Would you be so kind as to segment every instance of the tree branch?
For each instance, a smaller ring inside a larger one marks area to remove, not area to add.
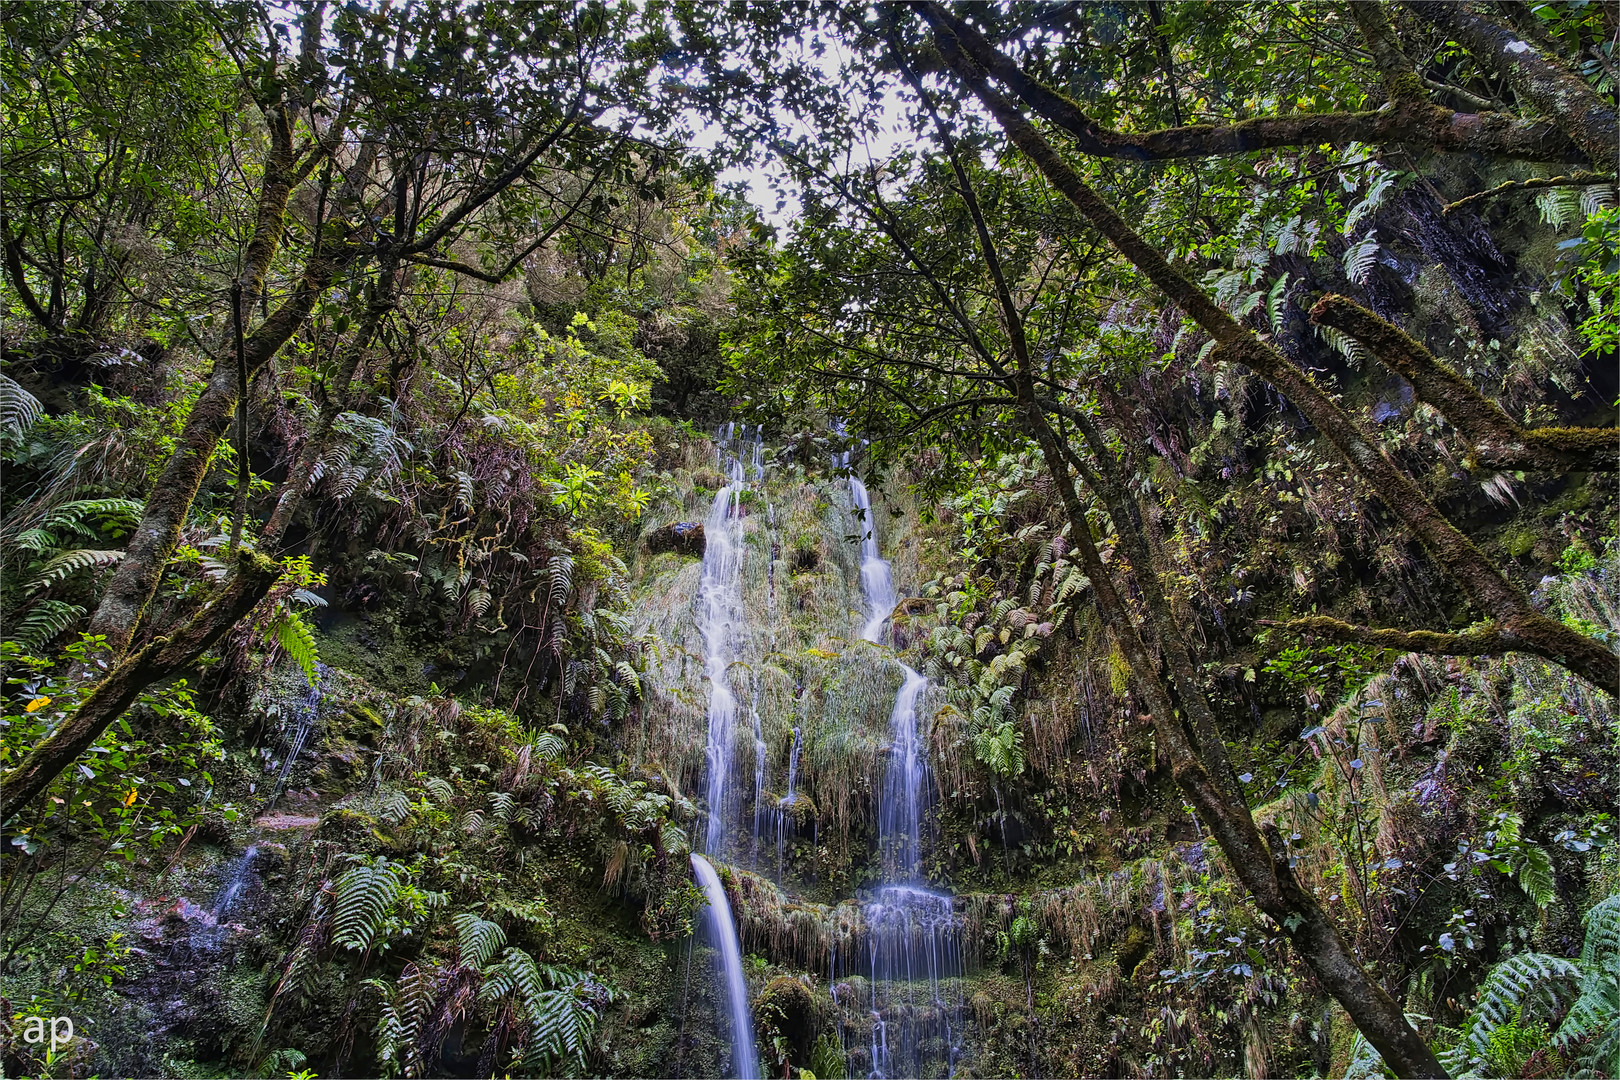
[[[1201,124],[1129,134],[1101,127],[1077,103],[1026,74],[1013,60],[995,48],[979,31],[933,0],[920,5],[923,15],[937,29],[946,29],[956,38],[967,57],[1012,90],[1038,114],[1072,134],[1081,150],[1089,155],[1147,161],[1242,154],[1263,149],[1356,141],[1375,145],[1421,140],[1440,150],[1478,153],[1499,157],[1537,161],[1584,161],[1587,157],[1550,121],[1521,121],[1498,113],[1459,114],[1427,101],[1420,93],[1397,98],[1392,109],[1261,117],[1221,125]]]
[[[1560,187],[1578,186],[1583,187],[1606,182],[1613,185],[1615,176],[1591,171],[1580,171],[1568,175],[1545,178],[1533,178],[1517,181],[1508,181],[1486,190],[1446,204],[1442,208],[1442,213],[1447,216],[1460,209],[1471,206],[1481,201],[1512,192]]]
[[[1557,428],[1528,432],[1495,403],[1481,395],[1473,385],[1401,329],[1344,296],[1332,294],[1322,297],[1310,311],[1310,322],[1344,331],[1365,345],[1382,364],[1411,383],[1417,397],[1435,407],[1471,443],[1486,451],[1475,459],[1488,467],[1564,471],[1573,469],[1611,471],[1620,467],[1620,433],[1613,429]]]

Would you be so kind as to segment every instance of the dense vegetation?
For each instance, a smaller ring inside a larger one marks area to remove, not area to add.
[[[1620,1076],[1620,757],[1618,753],[1620,277],[1616,9],[1595,3],[555,4],[421,0],[389,5],[34,2],[7,5],[4,48],[0,655],[0,1053],[7,1076],[735,1075],[688,852],[710,852],[736,919],[762,1075],[839,1077],[876,1070],[899,1015],[877,1016],[877,885],[893,883],[883,805],[901,660],[928,678],[918,711],[929,775],[921,876],[943,893],[960,969],[904,1022],[946,1034],[916,1068],[965,1075]],[[702,582],[706,515],[732,497],[738,538],[737,753],[755,783],[711,807]],[[879,640],[867,640],[862,538],[878,543],[902,596]],[[703,839],[722,816],[741,837],[722,850]]]

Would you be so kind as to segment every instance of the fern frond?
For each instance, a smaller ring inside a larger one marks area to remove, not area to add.
[[[1583,964],[1602,964],[1613,958],[1620,957],[1620,893],[1607,898],[1592,907],[1585,915],[1586,933],[1581,958]]]
[[[125,553],[121,550],[87,549],[75,549],[58,554],[48,561],[25,587],[26,592],[38,592],[58,583],[72,574],[87,568],[100,568],[109,566],[121,560]]]
[[[424,781],[424,788],[430,795],[440,803],[449,804],[454,800],[455,796],[454,788],[445,778],[434,776]]]
[[[1523,953],[1498,964],[1480,987],[1478,1003],[1466,1021],[1459,1042],[1441,1055],[1441,1062],[1451,1074],[1456,1075],[1488,1067],[1492,1034],[1507,1024],[1522,1019],[1550,1016],[1573,996],[1581,980],[1581,968],[1567,960],[1542,953]]]
[[[504,930],[497,924],[480,918],[470,913],[459,913],[452,920],[456,931],[458,947],[462,963],[475,968],[483,968],[505,944],[506,938]]]
[[[1363,239],[1348,247],[1343,256],[1343,267],[1347,278],[1353,283],[1359,285],[1364,285],[1377,261],[1379,248],[1375,229]]]
[[[92,518],[101,519],[103,525],[114,524],[131,527],[137,523],[144,510],[144,503],[139,500],[116,498],[76,500],[55,506],[42,520],[41,527],[47,529],[72,528],[85,533],[81,523]]]
[[[1358,368],[1365,366],[1370,359],[1370,355],[1359,340],[1333,327],[1319,326],[1317,330],[1334,350],[1338,352]]]
[[[70,626],[85,613],[85,607],[51,599],[44,599],[34,606],[15,627],[10,638],[26,651],[41,649]]]
[[[319,658],[312,628],[305,622],[297,611],[286,609],[268,628],[275,641],[285,653],[302,671],[311,687],[316,686],[319,680]]]
[[[334,943],[358,951],[368,950],[374,945],[388,910],[396,900],[403,885],[393,866],[385,858],[373,863],[356,866],[341,876],[335,884]]]
[[[0,372],[0,428],[21,436],[43,413],[43,408],[39,400],[8,376]]]
[[[1604,964],[1589,966],[1583,976],[1579,996],[1573,1004],[1555,1036],[1555,1045],[1579,1067],[1578,1075],[1592,1075],[1599,1072],[1610,1077],[1620,1075],[1620,959],[1611,955]]]
[[[411,800],[404,792],[396,789],[388,792],[380,798],[378,815],[391,824],[398,824],[405,821],[410,816],[412,809]]]
[[[572,587],[572,578],[574,567],[573,558],[566,554],[554,555],[548,562],[547,571],[549,582],[549,600],[551,605],[558,608],[563,606]]]

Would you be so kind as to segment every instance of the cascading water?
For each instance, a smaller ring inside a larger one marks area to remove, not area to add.
[[[727,674],[733,662],[743,614],[740,590],[740,570],[744,544],[741,496],[745,481],[744,466],[738,457],[728,453],[730,427],[720,446],[721,465],[728,472],[729,482],[717,492],[705,525],[705,546],[698,593],[698,623],[703,640],[705,673],[709,682],[708,733],[706,750],[708,817],[705,848],[708,853],[721,856],[725,837],[728,792],[738,704]]]
[[[869,642],[880,642],[888,620],[898,603],[889,563],[881,557],[874,515],[866,485],[852,472],[849,477],[849,485],[861,536],[861,576],[863,591],[868,601],[869,615],[861,636]],[[841,465],[848,468],[849,456],[847,452],[842,456]]]
[[[702,915],[719,953],[719,965],[726,992],[733,1053],[732,1070],[740,1080],[758,1080],[759,1073],[747,996],[746,982],[742,970],[740,946],[725,891],[715,868],[704,856],[694,853],[690,861],[707,902]]]
[[[963,969],[959,927],[951,895],[921,888],[921,837],[926,809],[927,759],[918,729],[917,708],[928,682],[920,673],[901,663],[904,679],[891,712],[892,742],[878,811],[879,851],[885,877],[875,900],[865,905],[873,1027],[869,1050],[872,1077],[926,1076],[941,1068],[950,1075],[959,1056],[962,1007],[959,982]],[[889,563],[882,558],[869,494],[864,484],[851,473],[849,481],[853,505],[863,522],[861,579],[870,610],[861,637],[879,644],[898,601]]]
[[[704,647],[704,666],[709,685],[706,746],[708,818],[704,849],[716,859],[726,855],[727,827],[735,800],[729,793],[739,704],[729,679],[746,615],[741,597],[741,566],[744,549],[742,493],[750,473],[756,478],[761,474],[762,444],[757,427],[749,468],[730,449],[734,424],[722,431],[718,450],[720,467],[726,471],[728,483],[717,493],[705,525],[705,546],[698,593],[698,621]],[[733,1050],[732,1073],[744,1080],[755,1080],[759,1076],[746,983],[742,970],[740,948],[726,893],[710,860],[694,852],[691,863],[707,902],[705,922],[717,951],[717,965],[725,995]],[[751,708],[756,752],[756,807],[763,782],[764,747],[756,701]]]

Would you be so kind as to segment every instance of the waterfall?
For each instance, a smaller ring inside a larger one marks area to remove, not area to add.
[[[900,663],[904,678],[891,711],[892,742],[878,809],[879,851],[884,877],[875,899],[865,905],[873,1028],[870,1043],[870,1073],[875,1077],[930,1075],[929,1065],[941,1064],[950,1075],[960,1052],[962,957],[959,926],[952,896],[921,887],[921,836],[926,809],[927,758],[918,729],[917,707],[928,681],[911,667]],[[870,612],[861,637],[878,644],[898,601],[889,563],[881,557],[874,515],[866,485],[851,473],[849,480],[852,501],[865,526],[861,536],[861,579]]]
[[[707,758],[707,797],[709,813],[705,849],[708,853],[721,856],[726,832],[728,782],[732,769],[732,755],[738,704],[729,682],[729,669],[734,660],[742,615],[740,572],[743,549],[743,525],[740,499],[746,477],[741,459],[729,453],[729,426],[720,442],[721,467],[726,468],[730,481],[716,494],[705,524],[705,544],[698,594],[698,621],[704,647],[704,668],[709,684]]]
[[[728,677],[742,637],[746,614],[741,596],[741,567],[744,550],[742,495],[747,480],[762,475],[762,440],[757,426],[748,465],[730,451],[736,425],[727,425],[720,434],[717,464],[726,471],[728,482],[716,495],[705,525],[705,546],[698,593],[698,622],[704,649],[704,670],[709,683],[706,748],[708,817],[705,850],[716,859],[726,855],[727,829],[735,798],[729,795],[739,704]],[[695,852],[690,858],[700,886],[706,896],[705,923],[716,949],[731,1031],[734,1074],[743,1080],[757,1080],[759,1075],[746,982],[742,969],[740,947],[728,901],[712,862]],[[757,857],[758,805],[763,785],[765,746],[760,726],[756,688],[751,714],[755,752],[755,848]]]
[[[865,640],[876,643],[881,641],[885,625],[896,606],[897,600],[889,563],[880,556],[875,517],[867,488],[852,472],[848,482],[861,533],[861,575],[863,591],[868,601],[869,616],[861,635]],[[848,452],[842,456],[842,465],[848,467]]]
[[[704,920],[718,949],[721,974],[725,988],[733,1054],[732,1070],[740,1080],[758,1080],[759,1074],[739,942],[725,892],[715,868],[704,856],[693,853],[691,863],[707,902],[704,911]]]

